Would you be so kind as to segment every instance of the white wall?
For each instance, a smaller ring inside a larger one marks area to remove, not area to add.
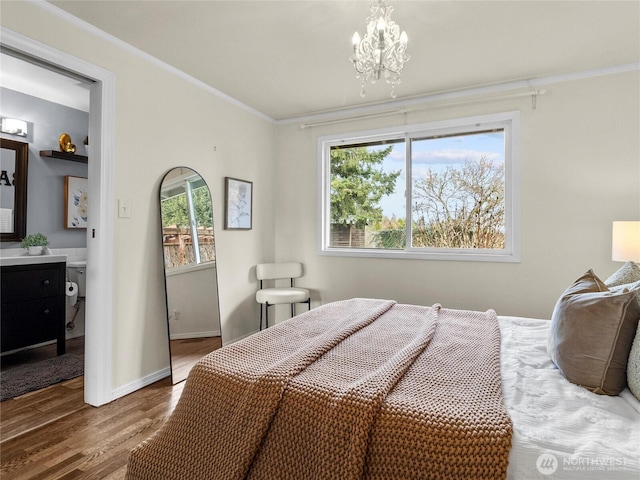
[[[557,298],[572,281],[590,268],[604,279],[622,265],[611,261],[611,222],[615,220],[640,220],[640,79],[637,71],[548,85],[546,95],[537,97],[537,110],[532,110],[529,97],[447,108],[428,108],[421,112],[302,130],[298,123],[279,127],[276,202],[279,212],[276,234],[277,260],[298,260],[305,262],[306,274],[297,284],[312,289],[313,305],[355,296],[389,298],[402,302],[429,305],[440,302],[444,307],[482,310],[493,308],[499,314],[549,318]],[[521,193],[522,261],[516,264],[502,263],[375,259],[318,256],[317,251],[317,140],[319,136],[507,111],[521,110]]]
[[[153,64],[38,7],[26,2],[2,2],[1,26],[111,71],[115,76],[114,198],[131,200],[131,219],[115,219],[113,236],[115,241],[112,385],[114,390],[166,368],[169,364],[164,296],[162,255],[159,238],[158,189],[163,175],[171,168],[182,165],[191,167],[200,173],[210,187],[213,202],[217,253],[223,343],[241,337],[257,329],[258,311],[254,296],[256,287],[250,276],[251,266],[274,257],[273,190],[273,168],[275,127],[270,123]],[[223,189],[225,175],[254,181],[254,221],[252,231],[226,231],[222,229]],[[175,127],[183,120],[187,128]]]
[[[166,274],[167,306],[169,314],[169,329],[171,339],[192,338],[220,335],[219,306],[217,291],[217,272],[214,263],[207,263],[198,268],[180,269]]]

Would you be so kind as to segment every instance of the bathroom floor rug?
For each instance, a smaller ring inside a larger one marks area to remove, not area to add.
[[[71,354],[65,354],[38,362],[14,367],[0,373],[0,401],[4,401],[24,394],[32,391],[41,389],[54,384],[83,375],[84,371],[84,358]]]

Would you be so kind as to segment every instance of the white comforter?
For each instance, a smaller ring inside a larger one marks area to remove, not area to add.
[[[514,317],[499,317],[502,339],[502,379],[505,404],[515,426],[507,480],[550,479],[554,480],[567,479],[629,480],[640,479],[640,404],[628,389],[615,397],[594,394],[566,380],[552,363],[546,350],[549,321]]]

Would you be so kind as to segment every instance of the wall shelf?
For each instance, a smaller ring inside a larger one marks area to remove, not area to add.
[[[71,153],[52,150],[40,150],[40,157],[46,157],[59,159],[73,161],[83,163],[88,163],[88,157],[82,155]]]

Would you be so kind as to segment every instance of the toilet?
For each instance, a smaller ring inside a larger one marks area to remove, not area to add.
[[[78,297],[83,298],[86,296],[86,261],[72,261],[67,263],[67,276],[69,281],[74,282],[78,285]]]

